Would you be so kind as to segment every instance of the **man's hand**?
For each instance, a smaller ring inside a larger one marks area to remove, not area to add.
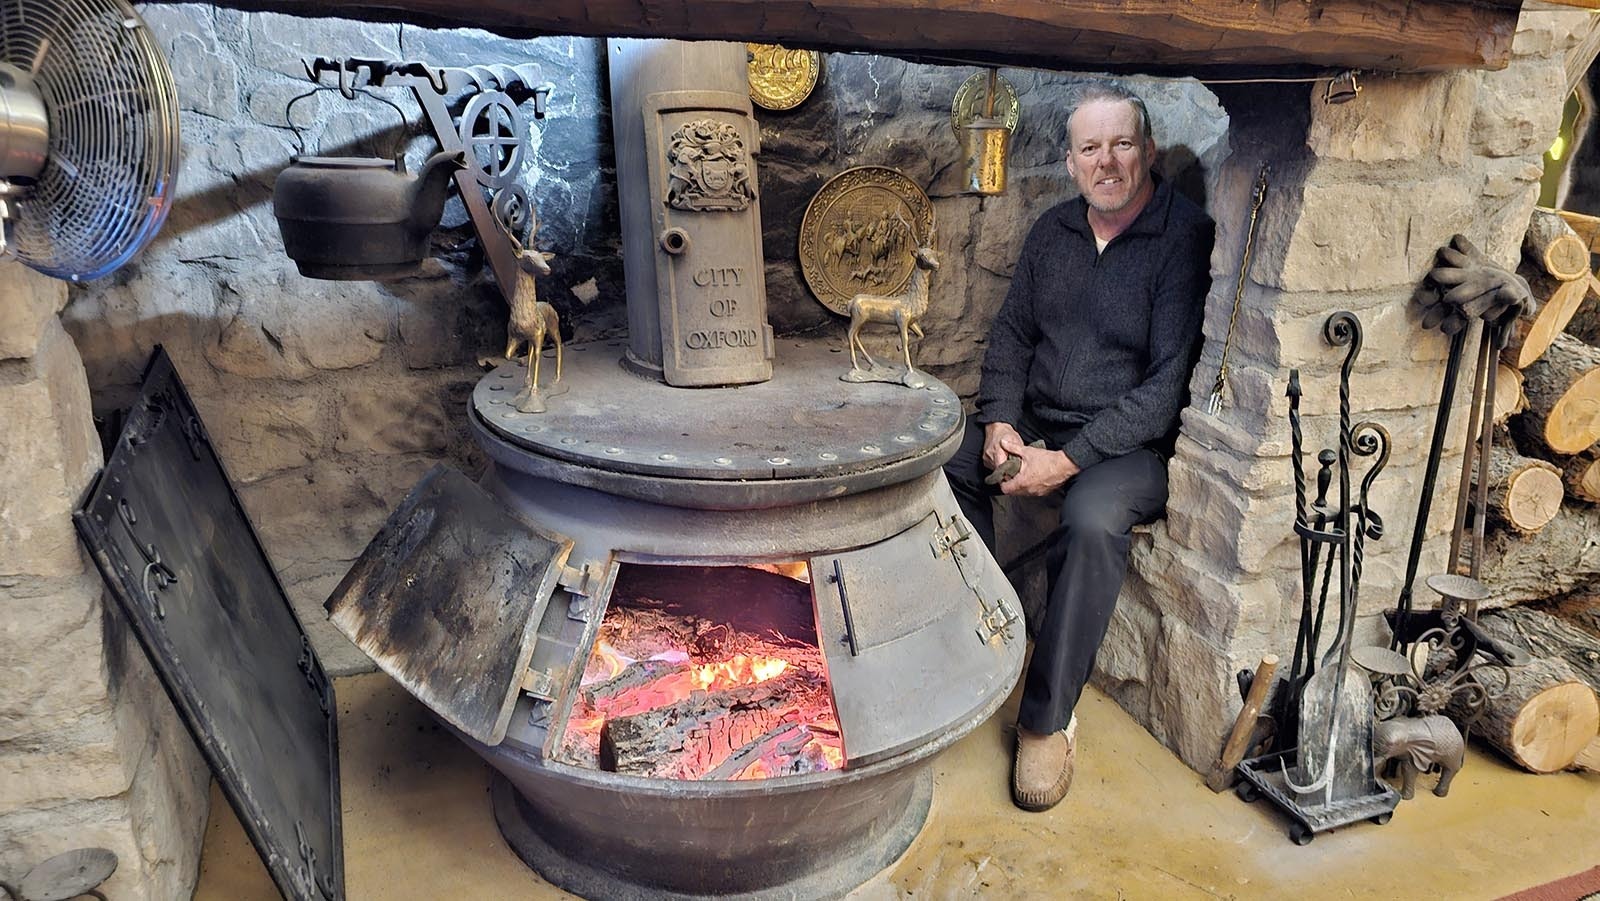
[[[1019,455],[1026,446],[1020,435],[1013,426],[1007,423],[996,422],[985,425],[985,440],[982,456],[983,461],[990,470],[996,469],[1011,455]]]
[[[1014,452],[1021,458],[1021,468],[1015,476],[1001,483],[1001,490],[1005,495],[1044,496],[1059,488],[1081,470],[1063,451],[1053,451],[1024,445]]]

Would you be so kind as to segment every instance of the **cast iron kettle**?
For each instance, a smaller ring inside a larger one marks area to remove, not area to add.
[[[274,182],[273,205],[287,255],[295,261],[301,274],[309,278],[344,280],[376,280],[397,278],[415,273],[426,255],[428,239],[441,217],[451,175],[465,164],[462,151],[440,151],[431,156],[416,175],[407,172],[403,158],[296,156]]]

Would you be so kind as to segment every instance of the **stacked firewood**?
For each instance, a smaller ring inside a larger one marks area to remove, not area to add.
[[[1571,768],[1600,769],[1600,569],[1600,282],[1592,253],[1600,248],[1600,218],[1540,209],[1532,216],[1518,273],[1527,280],[1540,306],[1533,317],[1519,320],[1500,357],[1493,408],[1498,426],[1489,468],[1486,516],[1490,529],[1479,571],[1492,596],[1479,620],[1487,633],[1532,651],[1533,663],[1510,670],[1509,682],[1489,686],[1500,691],[1474,731],[1531,772],[1551,772]]]

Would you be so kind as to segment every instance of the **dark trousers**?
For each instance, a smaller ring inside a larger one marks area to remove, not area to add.
[[[1083,470],[1047,500],[1060,502],[1060,528],[1046,555],[1050,588],[1043,621],[1036,624],[1033,656],[1025,677],[1019,724],[1033,733],[1048,733],[1064,729],[1090,675],[1127,570],[1132,526],[1156,520],[1163,513],[1168,495],[1166,463],[1154,450],[1142,449],[1123,456],[1109,458]],[[968,419],[961,447],[944,469],[963,513],[993,553],[995,545],[992,498],[1000,494],[999,487],[983,483],[990,470],[982,462],[984,427]],[[1016,424],[1025,444],[1043,436],[1027,422]]]

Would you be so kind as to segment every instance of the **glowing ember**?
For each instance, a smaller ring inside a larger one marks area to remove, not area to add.
[[[821,653],[813,641],[797,640],[770,628],[754,631],[682,611],[685,605],[621,596],[618,590],[599,629],[557,756],[569,762],[641,775],[683,779],[759,779],[842,768],[846,760]],[[637,571],[670,570],[679,568],[638,566]],[[793,568],[778,574],[794,580]]]

